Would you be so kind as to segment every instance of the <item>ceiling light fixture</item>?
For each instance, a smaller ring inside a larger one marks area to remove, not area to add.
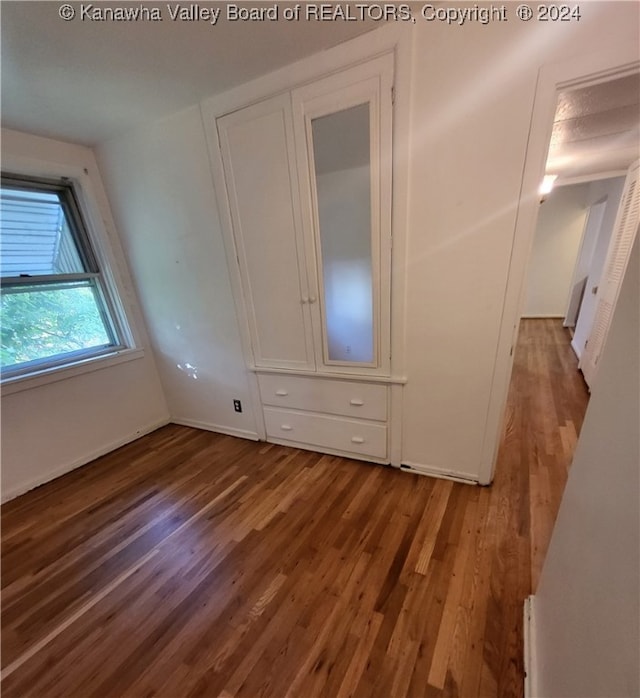
[[[544,196],[550,193],[554,186],[556,180],[558,176],[557,174],[549,174],[545,175],[541,184],[538,191],[539,195]]]

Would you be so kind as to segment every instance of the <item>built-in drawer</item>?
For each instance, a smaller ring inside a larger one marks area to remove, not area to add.
[[[263,405],[267,405],[312,411],[380,421],[387,421],[387,386],[383,384],[364,383],[360,382],[275,374],[259,374],[258,378]]]
[[[264,414],[267,436],[274,439],[295,442],[309,446],[329,449],[382,459],[387,458],[387,427],[383,424],[367,422],[330,415],[307,413],[284,409],[265,407]]]

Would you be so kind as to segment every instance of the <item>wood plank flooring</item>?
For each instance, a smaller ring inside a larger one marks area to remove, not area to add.
[[[522,321],[504,435],[494,484],[488,489],[422,477],[379,466],[170,425],[2,507],[2,693],[5,698],[108,697],[333,697],[429,698],[437,696],[523,696],[522,603],[537,582],[588,396],[563,329],[554,321]]]

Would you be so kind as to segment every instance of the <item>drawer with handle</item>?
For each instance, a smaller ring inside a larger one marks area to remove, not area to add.
[[[271,374],[258,374],[258,380],[263,404],[278,407],[297,409],[386,422],[387,416],[387,401],[388,389],[386,385],[320,378],[309,378],[298,376]]]
[[[284,409],[265,407],[264,412],[266,431],[269,438],[294,442],[317,448],[329,448],[334,450],[382,459],[387,458],[387,430],[386,425],[338,417],[331,415],[307,413]]]

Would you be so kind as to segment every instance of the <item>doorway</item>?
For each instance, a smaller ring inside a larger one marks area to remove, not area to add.
[[[567,337],[580,363],[593,328],[601,280],[625,181],[625,176],[607,176],[579,183],[557,186],[541,203],[530,258],[521,317],[529,319],[552,318],[558,320],[567,331]]]
[[[593,307],[618,212],[628,166],[637,157],[639,138],[637,119],[639,78],[637,61],[632,71],[628,67],[589,82],[573,77],[573,82],[556,79],[547,88],[546,119],[554,106],[551,145],[546,151],[546,173],[556,174],[556,186],[550,193],[521,200],[511,270],[510,284],[521,283],[521,300],[514,302],[512,342],[514,357],[504,422],[507,430],[519,405],[526,411],[518,466],[528,470],[531,538],[532,588],[535,589],[564,489],[588,400],[588,391],[578,367],[581,351],[591,334],[585,319],[596,314]],[[543,179],[528,157],[525,173],[525,192],[534,190],[534,176]],[[533,116],[542,130],[542,107]],[[529,234],[530,248],[523,248]],[[520,269],[520,281],[513,276]],[[537,228],[535,238],[530,231]]]
[[[562,63],[551,63],[542,67],[539,74],[534,104],[513,240],[511,259],[507,281],[491,396],[485,429],[485,441],[482,457],[483,464],[479,477],[481,485],[492,482],[497,453],[494,439],[502,434],[515,347],[523,304],[525,282],[540,204],[538,189],[543,178],[560,93],[611,82],[618,79],[639,74],[640,68],[635,42],[621,43],[615,50],[590,53]],[[586,181],[575,172],[565,184],[576,184]],[[619,168],[608,176],[621,175],[623,168]],[[607,173],[600,171],[602,178]],[[592,174],[586,179],[594,179]]]

